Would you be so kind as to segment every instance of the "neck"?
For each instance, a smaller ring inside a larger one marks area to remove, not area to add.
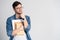
[[[19,18],[21,14],[16,14],[16,18]]]

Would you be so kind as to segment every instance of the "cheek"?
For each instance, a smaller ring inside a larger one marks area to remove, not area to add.
[[[16,9],[16,11],[19,11],[19,9]]]
[[[18,8],[17,10],[16,8],[15,12],[19,12]]]

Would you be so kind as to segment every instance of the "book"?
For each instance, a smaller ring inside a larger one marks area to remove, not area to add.
[[[21,30],[17,33],[17,35],[21,35],[24,34],[24,30],[22,22],[22,20],[18,19],[16,20],[12,20],[12,22],[13,30],[17,29]]]

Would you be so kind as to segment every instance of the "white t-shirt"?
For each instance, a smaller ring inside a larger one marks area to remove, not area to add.
[[[27,40],[26,35],[26,34],[22,35],[17,35],[12,39],[15,40]]]
[[[27,40],[26,35],[24,31],[24,29],[22,25],[21,27],[22,23],[21,25],[21,20],[19,19],[17,20],[12,20],[13,30],[20,28],[20,30],[23,30],[23,31],[18,32],[16,36],[14,36],[13,40]],[[24,35],[19,35],[22,34]]]

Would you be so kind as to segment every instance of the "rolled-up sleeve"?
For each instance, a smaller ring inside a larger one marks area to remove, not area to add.
[[[29,31],[31,28],[31,21],[29,16],[26,17],[28,24],[27,28],[25,28],[25,31],[28,32],[29,32]]]
[[[8,18],[6,22],[6,28],[7,34],[8,36],[12,36],[12,29],[11,20]]]

